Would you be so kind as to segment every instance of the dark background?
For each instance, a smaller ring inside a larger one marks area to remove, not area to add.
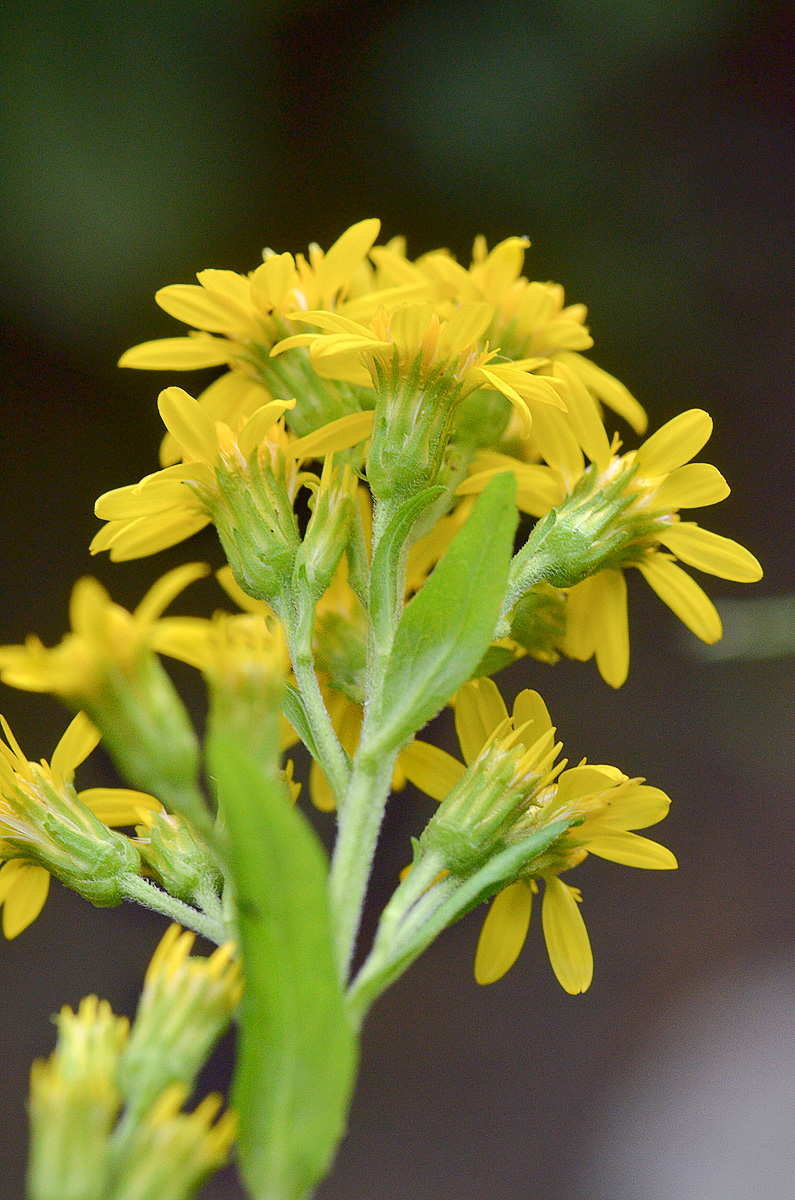
[[[703,523],[748,545],[765,565],[765,579],[752,590],[710,579],[705,586],[728,611],[725,648],[703,653],[641,582],[632,579],[632,665],[628,684],[615,694],[590,664],[520,665],[504,679],[507,694],[534,685],[544,694],[569,755],[614,763],[664,788],[675,801],[660,836],[680,857],[678,874],[632,871],[591,859],[579,872],[597,967],[585,997],[565,996],[548,968],[537,911],[523,956],[504,980],[484,990],[471,978],[480,914],[449,931],[376,1008],[366,1027],[363,1067],[349,1134],[321,1200],[510,1200],[546,1194],[564,1200],[726,1200],[789,1195],[795,1156],[795,953],[793,949],[792,549],[793,255],[793,19],[791,5],[720,0],[551,0],[547,3],[258,3],[21,4],[3,7],[2,286],[2,642],[17,642],[33,629],[52,645],[66,629],[69,590],[78,574],[95,572],[129,608],[162,571],[180,560],[218,556],[211,532],[156,559],[117,566],[88,558],[95,496],[155,469],[160,429],[154,399],[174,375],[116,370],[115,360],[129,344],[182,330],[153,304],[153,291],[210,266],[251,270],[264,243],[280,250],[328,244],[355,219],[380,215],[383,238],[405,232],[411,256],[444,243],[467,262],[473,236],[530,235],[529,275],[563,281],[569,300],[588,302],[596,361],[622,378],[649,409],[652,429],[688,406],[705,406],[716,419],[706,457],[728,476],[733,495]],[[15,942],[0,944],[3,1071],[0,1112],[4,1196],[23,1196],[24,1097],[30,1060],[52,1047],[50,1013],[94,990],[131,1015],[143,972],[165,922],[130,906],[102,913],[54,884],[42,917]],[[54,701],[2,689],[0,705],[30,757],[49,756],[67,721]],[[428,807],[409,790],[392,803],[373,898],[383,904]],[[209,611],[221,598],[204,582],[187,594],[181,610]],[[100,752],[77,779],[84,787],[114,778]],[[242,1194],[226,1174],[203,1193],[218,1200]],[[177,675],[197,711],[201,697],[187,670]],[[223,1048],[209,1076],[222,1083],[231,1052]],[[735,657],[760,647],[764,621],[770,657]],[[774,610],[747,603],[750,597],[783,598]],[[188,375],[179,381],[195,393],[204,382]]]

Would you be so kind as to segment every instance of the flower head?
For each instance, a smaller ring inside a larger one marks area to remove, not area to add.
[[[184,564],[167,573],[152,586],[132,614],[114,602],[96,578],[84,577],[74,586],[70,604],[71,630],[57,647],[48,650],[34,634],[23,645],[0,647],[0,678],[8,685],[26,690],[48,692],[85,707],[87,699],[95,699],[108,685],[108,677],[120,672],[130,678],[136,673],[144,656],[149,652],[161,625],[163,611],[187,585],[207,574],[209,569],[204,563]]]
[[[348,228],[326,253],[313,243],[307,256],[265,250],[263,263],[246,276],[227,270],[207,270],[197,273],[198,286],[177,284],[161,288],[156,294],[157,304],[172,316],[193,328],[195,332],[185,337],[162,339],[137,346],[123,354],[119,365],[147,369],[190,369],[230,363],[251,368],[284,333],[286,314],[297,309],[335,308],[341,305],[380,229],[380,221],[370,218]]]
[[[158,801],[144,793],[123,789],[95,788],[76,793],[72,784],[75,770],[97,745],[100,736],[85,714],[79,713],[64,732],[49,762],[32,763],[25,758],[5,719],[0,719],[7,742],[0,741],[0,859],[6,860],[0,868],[0,901],[3,905],[3,932],[8,939],[17,936],[37,917],[46,900],[51,874],[98,905],[119,903],[118,876],[139,870],[139,857],[129,839],[113,832],[111,827],[133,825],[147,809],[161,809]]]
[[[730,491],[721,473],[711,464],[690,462],[710,437],[713,422],[705,411],[694,408],[675,417],[644,442],[637,451],[611,457],[609,465],[593,480],[596,489],[617,479],[626,479],[624,495],[628,503],[619,519],[628,536],[603,568],[570,589],[567,604],[567,625],[563,648],[568,655],[585,661],[595,654],[599,670],[607,682],[618,687],[626,678],[629,662],[626,587],[622,570],[635,566],[660,598],[698,638],[710,645],[720,639],[723,630],[717,610],[697,582],[677,564],[677,559],[698,570],[735,582],[756,582],[763,572],[755,556],[736,542],[680,518],[679,508],[701,507],[722,501]]]
[[[465,764],[433,746],[416,741],[400,757],[407,778],[442,804],[420,839],[420,846],[437,851],[449,871],[461,874],[476,869],[484,859],[561,819],[578,821],[496,895],[481,933],[475,964],[476,979],[483,984],[499,979],[515,961],[527,935],[533,894],[540,878],[545,884],[543,926],[552,968],[564,988],[573,994],[588,989],[594,961],[577,903],[580,894],[558,877],[579,864],[589,853],[627,865],[661,869],[676,867],[675,857],[665,848],[632,832],[658,822],[668,813],[669,801],[665,794],[608,766],[580,766],[566,770],[566,760],[555,763],[561,747],[542,699],[536,692],[524,691],[517,696],[510,716],[494,682],[485,678],[465,684],[455,699],[456,727]]]

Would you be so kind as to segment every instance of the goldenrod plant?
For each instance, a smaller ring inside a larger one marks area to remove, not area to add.
[[[93,551],[120,561],[153,555],[213,524],[228,564],[218,574],[220,610],[206,617],[163,614],[210,567],[192,562],[164,575],[129,614],[91,577],[75,584],[69,633],[51,650],[35,637],[0,650],[0,675],[7,686],[54,694],[75,714],[48,762],[28,760],[5,720],[0,748],[0,897],[5,937],[16,938],[39,915],[52,875],[99,907],[134,900],[172,921],[154,955],[132,1026],[94,996],[59,1016],[56,1051],[32,1070],[30,1200],[182,1200],[233,1153],[252,1200],[303,1200],[326,1177],[343,1134],[357,1070],[360,1030],[371,1006],[445,928],[474,909],[485,911],[474,964],[476,983],[489,985],[510,970],[527,939],[536,894],[551,970],[572,996],[588,990],[595,968],[575,869],[587,856],[658,871],[677,867],[673,852],[641,833],[667,816],[666,793],[614,766],[567,757],[542,696],[525,687],[508,707],[493,676],[518,659],[547,663],[593,658],[606,683],[620,687],[629,669],[626,572],[635,568],[687,627],[709,644],[721,637],[721,619],[688,569],[749,583],[762,572],[751,552],[680,514],[722,500],[730,489],[716,467],[696,459],[713,429],[707,412],[690,408],[645,438],[646,413],[626,388],[594,362],[582,304],[565,304],[562,287],[522,275],[528,242],[513,236],[490,250],[478,237],[468,269],[442,250],[411,260],[401,238],[378,246],[378,220],[351,226],[325,254],[314,244],[306,255],[272,252],[248,276],[217,268],[157,292],[157,303],[189,330],[127,351],[122,366],[154,370],[224,369],[196,399],[177,384],[161,392],[158,404],[165,428],[158,469],[99,497]],[[409,781],[440,805],[411,848],[369,948],[357,939],[387,798]],[[192,1098],[198,1073],[228,1024],[238,1024],[236,1066],[226,1113],[220,1097]],[[208,698],[206,733],[198,737],[162,657],[181,660],[202,673]],[[311,757],[308,796],[319,809],[336,813],[336,840],[329,862],[300,798],[291,753],[301,741]],[[75,790],[74,774],[101,738],[129,788]],[[448,704],[453,712],[460,758],[419,735]],[[195,933],[219,947],[208,957],[191,953]],[[639,445],[623,449],[616,421]]]

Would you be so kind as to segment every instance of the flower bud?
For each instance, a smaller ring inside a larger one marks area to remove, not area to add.
[[[48,1061],[38,1060],[32,1067],[29,1112],[31,1131],[28,1190],[31,1200],[96,1200],[109,1194],[109,1137],[122,1101],[116,1078],[119,1054],[127,1035],[128,1021],[114,1016],[108,1004],[91,995],[82,1001],[76,1015],[66,1006],[57,1018],[58,1036],[55,1050]]]
[[[135,1019],[120,1064],[119,1081],[128,1111],[126,1120],[134,1125],[167,1087],[177,1082],[190,1090],[213,1045],[226,1028],[242,994],[239,963],[233,960],[232,944],[219,947],[209,958],[189,955],[195,936],[172,925],[161,940],[149,966]]]

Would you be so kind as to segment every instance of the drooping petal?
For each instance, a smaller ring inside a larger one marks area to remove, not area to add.
[[[475,961],[475,981],[483,985],[496,982],[507,972],[517,959],[526,938],[531,914],[533,894],[531,889],[524,881],[519,880],[500,891],[492,902],[480,934]]]
[[[559,410],[548,405],[539,405],[533,411],[533,434],[540,453],[547,463],[560,473],[567,486],[571,489],[583,473],[585,463],[582,451],[568,416]]]
[[[579,442],[591,461],[596,463],[600,471],[604,470],[610,462],[611,452],[610,443],[601,417],[593,397],[578,374],[565,363],[556,362],[555,367],[556,374],[567,384],[568,390],[567,404],[570,424]]]
[[[441,802],[458,783],[465,771],[464,765],[440,748],[417,739],[403,750],[398,759],[398,765],[409,781],[430,797]]]
[[[643,434],[647,426],[647,416],[641,405],[621,382],[588,359],[573,351],[564,351],[557,356],[558,360],[570,367],[581,379],[587,388],[600,400],[620,416],[624,418],[637,434]]]
[[[754,582],[762,578],[762,569],[757,559],[747,550],[737,542],[701,528],[693,522],[676,522],[658,535],[660,542],[690,566],[721,578],[739,582]]]
[[[636,564],[646,580],[660,598],[696,636],[708,644],[716,643],[722,635],[722,623],[715,607],[701,588],[689,575],[662,554],[651,554]]]
[[[638,835],[630,831],[617,829],[609,832],[599,833],[594,838],[589,838],[587,846],[588,851],[604,859],[632,867],[648,869],[675,869],[678,865],[676,858],[669,849],[650,839]]]
[[[13,861],[5,864],[0,870],[0,899],[3,903],[3,933],[8,940],[13,939],[33,922],[40,913],[46,900],[50,882],[49,872],[37,864]]]
[[[593,973],[593,956],[586,927],[575,897],[575,890],[564,883],[556,875],[545,878],[545,890],[542,905],[542,922],[548,953],[553,970],[559,982],[566,992],[573,995],[585,992],[591,984]]]
[[[629,639],[626,582],[622,571],[607,567],[595,577],[595,589],[598,607],[595,618],[598,622],[598,631],[596,637],[596,659],[598,668],[603,679],[614,688],[620,687],[626,680],[629,667]]]
[[[641,475],[653,477],[662,476],[690,461],[705,445],[712,433],[713,420],[705,410],[691,409],[670,420],[646,440],[636,452],[635,463]]]

